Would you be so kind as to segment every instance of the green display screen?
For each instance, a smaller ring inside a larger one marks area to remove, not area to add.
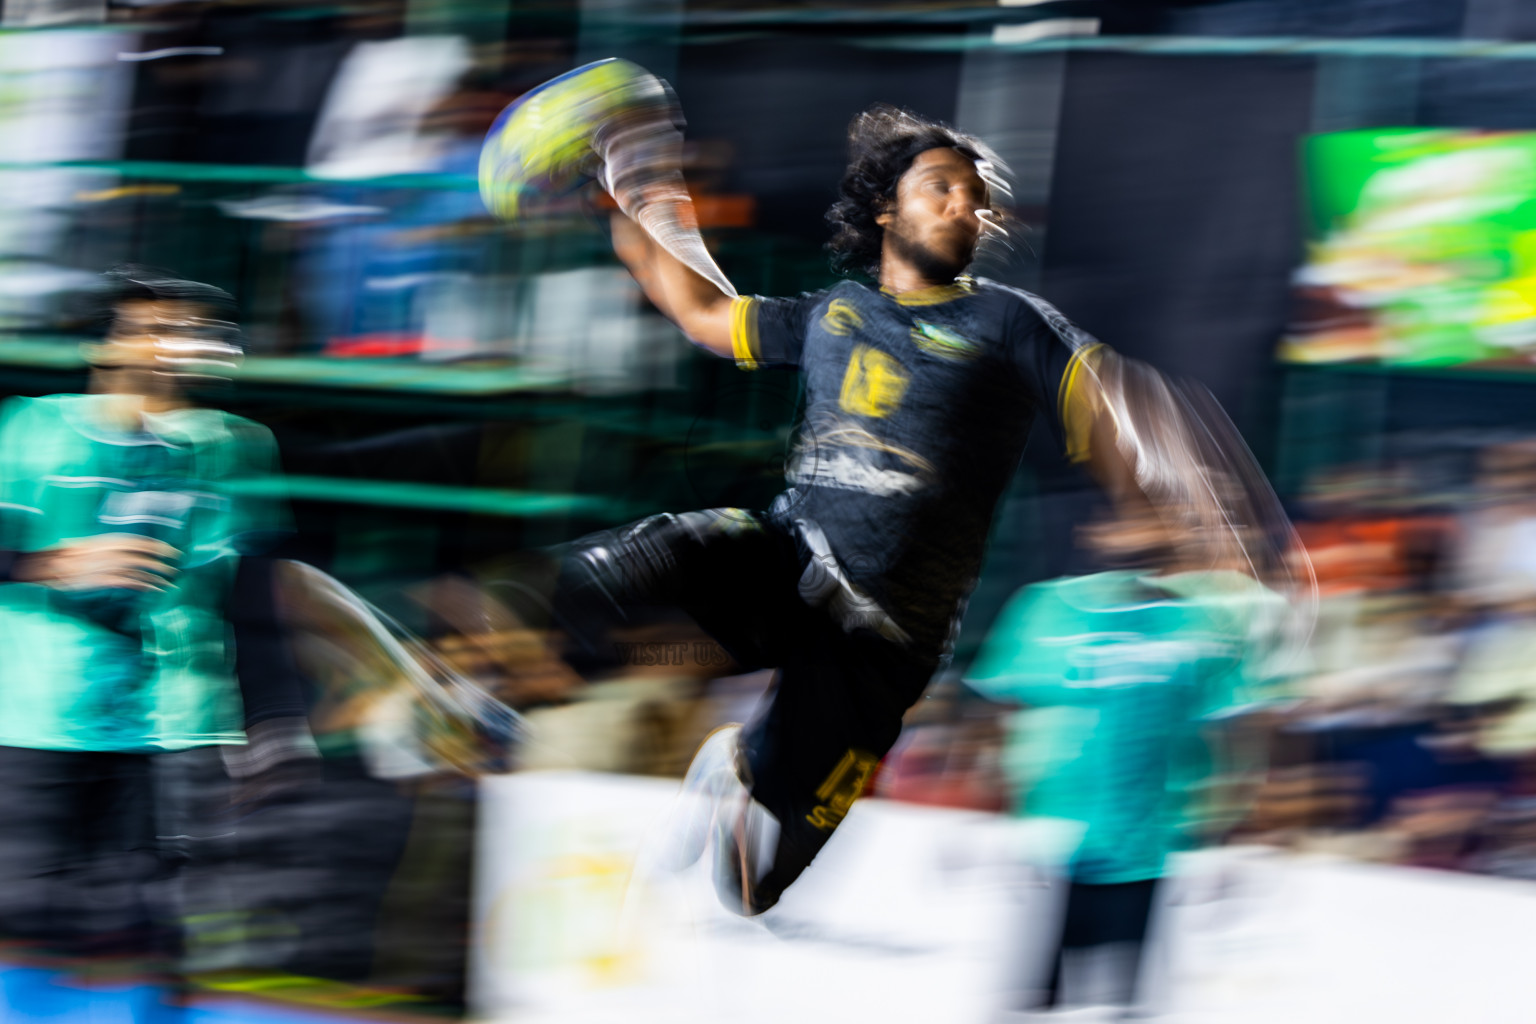
[[[1369,362],[1429,366],[1481,363],[1536,366],[1536,133],[1501,133],[1458,130],[1392,129],[1327,134],[1309,138],[1305,150],[1309,239],[1306,261],[1296,275],[1297,308],[1280,357],[1294,362]]]

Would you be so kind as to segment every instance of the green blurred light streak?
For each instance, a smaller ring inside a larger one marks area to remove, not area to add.
[[[471,420],[526,421],[581,420],[590,428],[613,434],[689,443],[692,451],[705,454],[720,446],[750,449],[766,444],[783,444],[778,425],[764,437],[764,431],[662,407],[633,405],[636,393],[581,395],[568,388],[571,382],[562,376],[518,367],[435,366],[418,362],[290,357],[250,357],[232,381],[240,401],[289,404],[319,404],[331,410],[398,411]],[[86,365],[78,347],[86,338],[43,339],[0,336],[0,370],[7,367],[54,372],[82,371]],[[215,405],[225,404],[227,392],[216,387],[199,392],[199,398]],[[707,441],[684,441],[707,427]]]
[[[944,52],[986,50],[1018,53],[1105,52],[1176,56],[1288,56],[1536,60],[1536,43],[1469,39],[1261,37],[1167,36],[1098,36],[1068,35],[1012,42],[973,30],[969,34],[850,35],[843,41],[861,48]],[[74,161],[0,162],[0,171],[76,170],[115,174],[129,179],[187,182],[449,190],[471,192],[479,190],[477,176],[456,174],[406,174],[350,178],[319,176],[301,168],[271,166],[116,160],[78,160]],[[913,24],[970,24],[977,28],[1023,28],[1040,21],[1026,18],[1012,20],[1023,8],[1000,7],[939,10],[917,8],[862,12],[752,11],[693,13],[687,18],[687,26],[719,26],[715,34],[697,34],[683,41],[695,45],[743,41],[797,25],[844,23],[853,31],[863,22],[878,21]]]
[[[1023,52],[1103,51],[1177,55],[1295,55],[1476,58],[1536,60],[1536,44],[1473,39],[1169,36],[1067,36],[1017,42],[995,42],[984,34],[915,36],[844,37],[844,41],[869,48],[947,51],[991,48]],[[691,45],[741,41],[796,28],[847,25],[851,32],[868,25],[909,26],[917,32],[926,27],[969,27],[1013,26],[1060,19],[1059,15],[1031,18],[1029,6],[995,5],[898,4],[863,8],[787,9],[781,6],[730,10],[690,10],[682,17],[681,28],[696,30],[682,41]],[[365,179],[318,178],[299,169],[258,166],[183,164],[136,161],[78,161],[65,164],[0,164],[0,169],[29,169],[64,166],[115,171],[133,177],[151,176],[182,180],[202,180],[376,184],[382,187],[446,187],[473,191],[477,186],[472,176],[404,175]],[[71,32],[131,34],[160,26],[149,22],[129,26],[105,24],[10,27],[0,29],[0,35]],[[603,23],[641,28],[658,25],[674,30],[680,25],[674,12],[659,15],[642,12],[604,12]],[[566,13],[565,5],[554,3],[520,3],[513,17]],[[345,5],[269,13],[274,20],[311,17],[348,10]],[[497,4],[492,16],[504,18],[503,9]]]
[[[436,365],[419,361],[325,357],[276,357],[250,356],[232,376],[236,382],[378,389],[421,394],[483,396],[557,389],[570,382],[563,374],[519,366],[491,365]],[[79,345],[92,339],[80,337],[38,338],[0,336],[0,364],[57,370],[79,370],[86,365]]]
[[[465,395],[487,395],[554,389],[569,382],[562,374],[514,366],[491,366],[433,365],[429,363],[318,357],[248,357],[234,376],[236,381],[375,388],[420,393]]]
[[[1098,36],[1069,35],[1014,42],[994,39],[989,35],[917,37],[860,37],[849,41],[869,49],[944,51],[989,50],[1048,53],[1072,51],[1129,53],[1178,56],[1242,55],[1265,56],[1320,56],[1536,60],[1536,43],[1512,43],[1493,40],[1388,38],[1336,39],[1305,37]],[[1004,26],[1032,24],[1027,19]]]
[[[0,365],[6,365],[59,370],[74,370],[82,368],[87,364],[79,346],[94,339],[82,337],[65,337],[41,339],[17,337],[0,337]]]
[[[512,518],[532,518],[566,515],[578,515],[623,519],[633,510],[626,503],[598,496],[480,488],[426,483],[351,479],[311,476],[277,476],[228,481],[223,485],[233,493],[251,497],[281,498],[293,501],[316,501],[465,513]]]
[[[184,182],[218,182],[248,184],[312,184],[336,187],[356,187],[434,189],[475,192],[479,188],[477,176],[453,174],[408,174],[347,178],[317,175],[300,168],[265,165],[232,165],[159,161],[107,160],[0,162],[0,171],[76,170],[117,174],[126,178]]]

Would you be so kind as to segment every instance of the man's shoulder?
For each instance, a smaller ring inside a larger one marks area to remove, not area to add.
[[[818,323],[830,334],[842,335],[862,327],[877,314],[880,296],[878,292],[856,281],[842,280],[816,291],[803,292],[798,295],[767,299],[756,297],[756,301],[763,304],[759,328],[768,323],[777,331],[788,331],[802,337],[813,337]]]
[[[1077,325],[1048,300],[1027,290],[984,278],[976,278],[974,285],[975,293],[981,301],[996,306],[1002,314],[1020,318],[1015,322],[1022,327],[1041,327],[1074,349],[1097,344],[1097,339]]]
[[[834,302],[840,302],[857,309],[868,309],[881,298],[877,290],[861,282],[849,279],[841,279],[821,289],[803,292],[790,299],[808,312],[824,310]]]
[[[92,408],[100,396],[81,394],[56,394],[45,396],[19,396],[6,399],[0,407],[0,419],[7,429],[23,428],[29,430],[37,430],[46,423],[68,422],[71,416]]]
[[[1045,321],[1045,310],[1055,310],[1054,306],[1040,296],[1022,288],[979,276],[972,283],[972,291],[980,302],[1035,319]]]
[[[3,407],[9,411],[19,412],[24,411],[34,414],[58,414],[69,407],[88,407],[100,401],[100,396],[87,394],[63,393],[43,396],[18,396],[6,399]]]
[[[876,290],[861,282],[851,279],[843,278],[830,283],[822,288],[805,290],[796,294],[772,296],[760,295],[752,296],[760,300],[797,303],[812,303],[836,296],[877,295]]]
[[[262,424],[222,409],[199,407],[183,409],[165,433],[179,435],[180,439],[192,444],[266,447],[274,443],[271,431]]]
[[[183,410],[189,421],[197,424],[205,429],[240,432],[244,431],[267,432],[267,428],[255,421],[223,409],[208,407],[189,407]]]
[[[1135,597],[1141,573],[1128,570],[1102,570],[1095,572],[1071,575],[1031,584],[1030,588],[1049,600],[1071,608],[1079,613],[1090,614],[1137,602],[1143,599]]]

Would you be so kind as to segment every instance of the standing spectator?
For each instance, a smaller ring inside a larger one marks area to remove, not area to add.
[[[1064,966],[1069,974],[1077,955],[1091,950],[1113,959],[1114,986],[1105,1001],[1126,1006],[1136,1000],[1142,953],[1167,855],[1223,816],[1213,783],[1227,750],[1209,728],[1258,698],[1257,626],[1281,599],[1247,576],[1233,571],[1180,571],[1185,558],[1162,523],[1149,514],[1099,525],[1088,532],[1093,547],[1137,568],[1049,581],[1022,590],[1001,613],[967,679],[990,698],[1027,705],[1012,729],[1007,768],[1018,785],[1018,813],[1067,821],[1078,838],[1054,887],[1065,890],[1065,913],[1043,984],[1024,994],[1024,1010],[1053,1008],[1061,1003]]]
[[[164,953],[175,931],[147,895],[170,861],[156,835],[179,836],[184,813],[157,800],[154,756],[244,743],[247,720],[265,741],[259,757],[241,759],[247,775],[301,754],[309,735],[281,695],[281,666],[254,646],[241,659],[264,670],[244,708],[235,680],[230,621],[248,633],[264,619],[259,607],[230,616],[227,604],[243,554],[255,552],[280,523],[280,508],[256,494],[276,466],[274,442],[265,428],[224,412],[193,406],[187,386],[228,369],[240,355],[229,296],[217,289],[138,268],[121,268],[110,274],[106,337],[88,348],[92,393],[13,400],[0,420],[0,792],[7,827],[0,831],[0,932],[70,953]],[[257,580],[255,605],[271,601]],[[221,773],[216,756],[201,762]]]

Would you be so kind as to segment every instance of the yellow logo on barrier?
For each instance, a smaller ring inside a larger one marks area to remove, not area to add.
[[[859,345],[854,348],[842,383],[839,405],[846,411],[868,417],[883,418],[898,408],[910,378],[899,362],[885,353],[866,345]]]

